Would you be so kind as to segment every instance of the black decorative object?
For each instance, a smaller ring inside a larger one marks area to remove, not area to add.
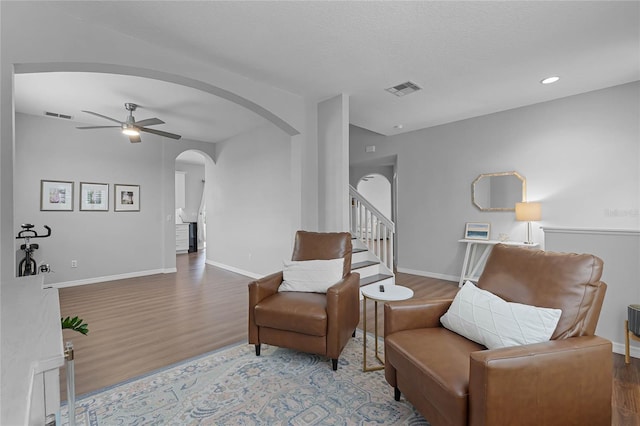
[[[628,323],[629,331],[633,333],[636,336],[640,337],[640,304],[633,304],[628,306]]]
[[[190,253],[199,251],[198,250],[198,242],[197,233],[198,235],[197,226],[197,222],[193,222],[189,223],[189,245],[188,252]]]

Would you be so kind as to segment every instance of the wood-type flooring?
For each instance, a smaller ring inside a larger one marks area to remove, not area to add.
[[[64,339],[73,341],[75,352],[76,395],[80,396],[229,345],[247,340],[247,285],[252,279],[205,264],[204,252],[177,255],[177,273],[155,275],[60,289],[61,315],[66,316],[79,316],[88,322],[90,333],[86,336],[64,329]],[[632,365],[624,365],[624,356],[613,354],[613,426],[640,426],[640,359],[632,358]],[[396,279],[397,284],[413,288],[415,297],[453,297],[457,291],[457,283],[407,274],[398,273]],[[369,302],[367,312],[368,329],[372,330],[374,315],[373,304]],[[66,399],[65,371],[61,370],[62,400]],[[381,306],[378,314],[381,335],[383,323]]]

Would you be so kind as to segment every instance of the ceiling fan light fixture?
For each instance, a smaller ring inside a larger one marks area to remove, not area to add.
[[[123,127],[122,133],[128,136],[139,136],[140,134],[140,133],[136,128],[132,127],[125,127],[124,129]]]
[[[147,127],[166,123],[158,118],[150,118],[138,121],[137,122],[131,113],[137,108],[137,104],[127,103],[125,106],[129,113],[125,121],[121,121],[105,115],[86,110],[81,111],[119,124],[118,126],[113,125],[109,126],[85,126],[77,127],[77,129],[90,129],[113,128],[120,128],[123,134],[129,137],[130,142],[135,143],[141,142],[140,136],[141,132],[149,133],[177,140],[181,139],[181,135],[154,129]]]

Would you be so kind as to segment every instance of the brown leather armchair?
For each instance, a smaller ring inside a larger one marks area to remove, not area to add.
[[[331,357],[333,370],[337,370],[338,358],[349,338],[355,335],[355,330],[359,322],[360,309],[359,296],[359,274],[351,272],[352,243],[350,233],[319,233],[300,231],[296,233],[292,261],[312,260],[324,260],[344,258],[343,279],[328,289],[326,294],[298,292],[277,292],[283,280],[283,272],[275,273],[249,284],[249,322],[248,327],[249,343],[255,345],[256,355],[260,356],[260,345],[263,343]]]
[[[447,310],[452,300],[412,300],[385,305],[385,378],[395,388],[396,401],[403,394],[433,426],[446,425],[611,425],[612,367],[612,345],[609,341],[594,335],[607,285],[600,281],[604,262],[595,256],[547,252],[497,244],[493,249],[477,286],[511,302],[561,309],[562,314],[550,341],[540,343],[490,350],[441,326],[439,319]]]

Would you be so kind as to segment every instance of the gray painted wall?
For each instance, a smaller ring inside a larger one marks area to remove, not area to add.
[[[290,258],[292,243],[295,231],[295,189],[291,179],[291,138],[272,125],[267,125],[217,144],[216,163],[212,168],[211,179],[207,173],[207,189],[212,198],[211,207],[207,206],[207,262],[227,267],[252,276],[262,276],[282,269],[282,259]]]
[[[640,142],[639,115],[640,83],[636,82],[597,91],[390,137],[384,137],[352,126],[350,137],[350,156],[352,168],[397,155],[398,213],[398,265],[400,269],[453,279],[460,275],[465,246],[457,242],[463,235],[465,222],[490,222],[492,239],[500,233],[508,233],[513,241],[523,241],[526,235],[526,224],[515,221],[514,212],[481,212],[471,204],[471,182],[481,173],[518,170],[527,180],[528,200],[542,202],[542,221],[534,225],[534,241],[544,242],[540,226],[558,226],[627,229],[640,229],[639,201],[640,197]],[[365,145],[376,144],[376,153],[365,153]]]
[[[347,95],[342,94],[318,103],[318,167],[321,172],[319,176],[318,191],[319,216],[318,225],[319,230],[325,232],[340,232],[349,230],[349,100]]]
[[[52,237],[40,241],[37,259],[49,263],[55,272],[46,276],[45,283],[56,284],[134,274],[168,271],[175,267],[175,231],[173,218],[174,186],[174,161],[179,152],[189,148],[198,148],[213,155],[214,145],[187,141],[174,142],[152,135],[144,135],[142,144],[132,144],[117,132],[108,130],[82,131],[75,129],[77,123],[16,113],[15,180],[14,212],[17,223],[34,223],[40,230],[45,223],[53,229]],[[74,181],[74,210],[70,212],[40,212],[40,179]],[[79,182],[109,183],[109,212],[79,211]],[[140,185],[140,212],[114,212],[113,191],[115,183]],[[77,260],[78,268],[71,268],[71,260]]]

